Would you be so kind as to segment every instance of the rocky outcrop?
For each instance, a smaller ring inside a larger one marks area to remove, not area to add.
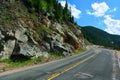
[[[65,35],[64,32],[63,26],[56,22],[54,23],[53,24],[50,28],[54,31],[59,33],[60,34]]]
[[[48,55],[47,51],[46,53],[41,51],[38,47],[34,45],[30,45],[26,43],[20,43],[22,44],[18,43],[20,44],[15,47],[19,46],[17,47],[20,49],[12,53],[14,54],[11,55],[19,55],[17,56],[22,55],[23,55],[30,58],[31,57],[37,57],[35,58],[42,56],[47,57],[48,57]],[[18,51],[18,52],[17,53],[17,51]],[[43,53],[44,53],[44,54],[43,55]],[[47,55],[47,56],[46,56],[46,55]]]
[[[29,13],[26,7],[22,2],[21,4],[21,0],[3,0],[3,2],[0,2],[0,5],[2,5],[0,11],[0,59],[5,59],[16,56],[19,57],[21,57],[21,55],[28,58],[35,57],[43,56],[48,58],[49,56],[48,52],[49,52],[65,55],[63,56],[70,55],[76,50],[85,47],[85,43],[81,33],[81,31],[79,27],[71,23],[67,22],[65,22],[61,24],[54,20],[54,21],[49,18],[50,15],[46,13],[47,14],[40,13],[39,15],[39,19],[36,15],[32,14]],[[15,6],[14,1],[17,2],[17,6]],[[11,1],[12,5],[10,3]]]
[[[28,38],[28,36],[24,34],[24,30],[21,30],[19,29],[15,31],[3,32],[7,34],[5,35],[1,34],[3,33],[0,34],[1,38],[2,39],[4,40],[0,40],[4,42],[3,44],[3,50],[1,49],[3,51],[0,51],[0,59],[7,59],[11,57],[12,56],[21,56],[22,55],[28,57],[28,58],[35,57],[43,56],[48,58],[48,56],[49,56],[47,52],[43,51],[39,48],[33,43],[29,43]],[[11,36],[12,37],[15,37],[13,38],[12,39],[11,41]],[[3,41],[5,40],[6,42]],[[8,37],[9,35],[10,37]],[[13,33],[14,32],[16,33]]]
[[[81,34],[81,30],[79,28],[75,28],[78,26],[76,26],[72,24],[73,25],[69,24],[69,26],[65,24],[62,25],[58,23],[54,23],[51,27],[52,30],[60,34],[62,39],[62,43],[63,42],[67,43],[73,46],[75,50],[76,49],[81,49],[82,48],[81,44],[82,46],[82,41],[83,39]],[[69,27],[70,27],[70,28],[69,29]],[[72,32],[72,30],[73,30],[73,31]]]
[[[80,48],[79,44],[78,39],[74,34],[70,32],[66,32],[65,35],[66,33],[65,42],[71,44],[75,49],[79,49]]]
[[[44,44],[47,43],[47,45],[43,45],[47,48],[48,48],[55,53],[58,53],[63,54],[65,52],[68,54],[73,52],[74,50],[72,46],[64,43],[63,38],[60,34],[54,33],[55,34],[47,35],[45,38],[46,43],[45,41]]]
[[[44,35],[43,39],[39,40],[39,42],[35,40],[33,36],[35,36],[36,35],[31,35],[32,33],[31,31],[30,33],[26,32],[28,29],[21,26],[21,27],[16,30],[12,30],[5,32],[4,31],[0,32],[0,40],[2,40],[4,42],[3,47],[3,51],[0,52],[0,55],[1,59],[5,59],[10,57],[11,56],[19,56],[19,54],[21,58],[21,55],[31,58],[32,57],[38,57],[40,56],[49,57],[48,51],[52,51],[54,53],[61,54],[65,56],[67,55],[71,55],[72,52],[73,54],[76,49],[82,49],[80,48],[85,47],[85,42],[83,45],[84,40],[82,39],[80,33],[79,35],[80,31],[80,30],[75,31],[78,33],[74,34],[70,29],[68,32],[68,26],[66,25],[67,28],[64,28],[62,24],[61,26],[59,23],[55,23],[51,25],[50,28],[53,31],[50,33],[44,33]],[[4,32],[4,34],[1,33]],[[35,32],[34,30],[33,32]]]

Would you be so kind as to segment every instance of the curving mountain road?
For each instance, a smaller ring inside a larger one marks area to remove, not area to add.
[[[91,48],[91,49],[85,52],[84,53],[69,57],[63,59],[50,62],[40,65],[39,65],[36,67],[22,71],[10,74],[4,75],[0,74],[0,80],[120,80],[119,76],[119,72],[120,68],[119,68],[115,51],[105,49],[97,48]]]

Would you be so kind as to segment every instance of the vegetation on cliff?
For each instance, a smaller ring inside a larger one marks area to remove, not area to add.
[[[56,20],[61,23],[62,22],[67,21],[73,23],[74,23],[74,18],[71,14],[71,10],[68,8],[68,4],[66,0],[66,3],[64,8],[63,8],[60,3],[56,0],[28,0],[24,1],[26,6],[28,7],[28,11],[32,13],[38,13],[38,17],[40,13],[46,14],[44,13],[49,13],[49,18],[52,20]]]
[[[21,57],[27,58],[43,56],[48,58],[49,56],[49,52],[56,54],[60,54],[64,56],[69,55],[70,55],[75,52],[75,50],[83,48],[85,45],[83,40],[84,40],[82,36],[80,27],[74,24],[74,20],[70,10],[68,7],[67,0],[65,7],[62,7],[60,3],[56,0],[7,0],[5,1],[0,1],[0,6],[1,4],[0,11],[0,49],[0,57],[1,59],[12,58],[14,57],[14,59]]]

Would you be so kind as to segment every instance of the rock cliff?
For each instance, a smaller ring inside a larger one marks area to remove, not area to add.
[[[13,57],[23,57],[27,58],[43,56],[48,58],[49,56],[49,52],[51,52],[55,54],[61,54],[64,56],[73,54],[75,50],[80,49],[82,49],[84,46],[85,48],[84,38],[82,37],[81,28],[69,22],[59,23],[56,21],[50,20],[48,15],[39,14],[40,16],[39,18],[35,15],[28,12],[27,8],[23,3],[22,1],[18,0],[8,0],[4,1],[1,0],[0,3],[0,59],[7,59]]]

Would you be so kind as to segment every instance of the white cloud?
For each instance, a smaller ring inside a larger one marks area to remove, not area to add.
[[[114,12],[117,11],[117,8],[114,8],[110,10],[110,12]]]
[[[75,7],[77,6],[73,4],[73,5],[69,3],[68,2],[68,7],[72,9],[71,10],[72,16],[74,16],[74,18],[80,18],[81,11]],[[61,5],[64,7],[65,7],[66,1],[60,1]]]
[[[66,1],[60,1],[60,4],[64,7],[65,7]]]
[[[114,8],[113,11],[116,11],[117,9],[118,8]]]
[[[110,15],[107,15],[103,17],[105,18],[104,22],[107,27],[105,30],[107,32],[111,34],[115,34],[120,35],[120,20],[112,19]]]
[[[87,11],[87,14],[92,15],[96,16],[94,17],[99,17],[104,16],[106,12],[110,9],[108,5],[107,6],[106,2],[102,2],[100,3],[94,2],[96,3],[91,4],[92,9],[93,7],[93,12]]]

